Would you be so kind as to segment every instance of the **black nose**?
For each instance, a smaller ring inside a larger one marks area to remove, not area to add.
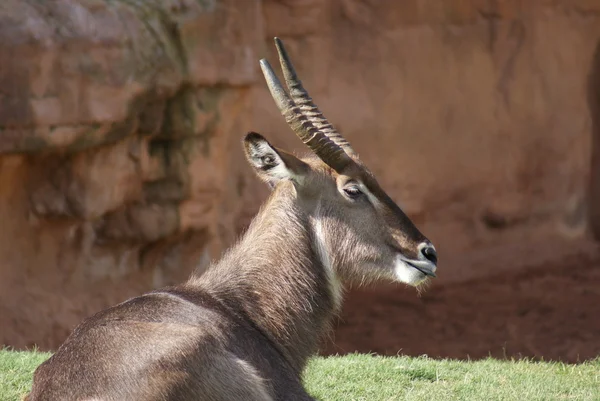
[[[421,249],[421,252],[425,258],[434,264],[437,264],[438,259],[436,249],[431,246],[426,246]]]

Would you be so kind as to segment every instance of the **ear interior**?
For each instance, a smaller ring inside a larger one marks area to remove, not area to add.
[[[273,146],[261,135],[254,132],[249,132],[244,139],[244,148],[246,157],[258,176],[264,181],[273,186],[281,180],[292,180],[296,182],[300,182],[302,177],[305,175],[309,168],[304,162],[289,153],[279,150]]]

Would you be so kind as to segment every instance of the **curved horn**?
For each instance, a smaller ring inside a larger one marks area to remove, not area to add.
[[[292,99],[311,123],[320,131],[322,132],[336,144],[346,151],[347,154],[353,157],[358,157],[349,143],[333,126],[324,116],[318,108],[303,86],[301,81],[298,77],[292,63],[282,42],[277,36],[274,39],[279,56],[280,62],[284,77]]]
[[[342,148],[327,137],[324,133],[319,131],[307,118],[286,92],[267,60],[261,59],[260,65],[271,94],[281,113],[296,135],[322,160],[331,167],[338,172],[342,172],[348,165],[352,161]]]

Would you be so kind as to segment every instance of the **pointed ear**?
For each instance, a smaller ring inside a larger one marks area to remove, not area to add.
[[[309,172],[310,168],[307,164],[291,154],[275,148],[260,134],[253,132],[249,132],[244,139],[244,148],[247,159],[261,180],[265,181],[273,188],[280,180],[290,180],[296,183],[301,183],[304,176]]]

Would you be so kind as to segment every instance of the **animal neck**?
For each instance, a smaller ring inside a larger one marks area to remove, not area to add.
[[[319,343],[325,334],[329,331],[332,318],[340,306],[337,281],[327,257],[327,252],[319,225],[297,206],[296,193],[291,183],[281,183],[274,191],[238,244],[229,250],[221,260],[196,280],[234,310],[242,310],[275,344],[297,371],[301,371],[310,356],[317,352]]]

